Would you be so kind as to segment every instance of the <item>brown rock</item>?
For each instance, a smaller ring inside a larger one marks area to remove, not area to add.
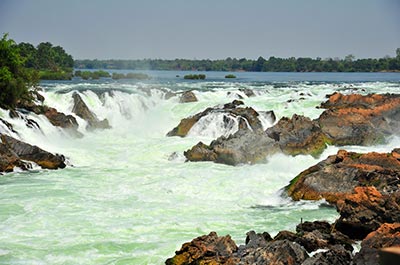
[[[379,228],[382,224],[400,222],[400,192],[398,191],[389,195],[383,195],[374,187],[358,187],[354,189],[354,194],[345,196],[344,199],[337,202],[337,207],[341,217],[336,222],[336,229],[349,236],[356,239],[362,239],[371,232]]]
[[[383,263],[379,263],[379,250],[382,248],[396,246],[400,247],[400,223],[396,223],[390,224],[384,223],[375,231],[368,234],[366,238],[362,242],[360,251],[355,255],[354,260],[354,265],[366,265],[385,264]]]
[[[107,129],[111,128],[107,119],[100,121],[97,117],[87,106],[78,93],[74,92],[76,93],[73,94],[74,104],[72,111],[74,113],[78,116],[87,121],[88,123],[87,129],[91,130],[96,129]]]
[[[7,148],[11,152],[5,153],[6,157],[10,159],[10,161],[15,161],[15,159],[21,159],[31,161],[36,163],[43,168],[50,169],[64,168],[66,166],[64,162],[65,158],[60,155],[54,155],[36,146],[31,145],[18,140],[6,135],[2,134],[1,136],[2,145]],[[12,164],[4,168],[8,169]],[[17,166],[18,164],[18,160],[16,160]],[[14,154],[11,157],[10,154]]]
[[[63,113],[59,112],[54,108],[48,108],[44,114],[53,125],[56,126],[63,128],[76,130],[79,126],[75,118],[71,115],[66,115]]]
[[[277,124],[267,129],[266,132],[268,136],[277,141],[283,153],[291,155],[306,154],[311,154],[316,156],[322,153],[326,146],[327,139],[319,127],[318,124],[306,117],[294,114],[291,119],[285,117],[279,120]]]
[[[198,100],[194,93],[191,91],[187,91],[183,92],[180,98],[180,103],[186,103],[193,102],[197,102]]]
[[[373,152],[364,154],[345,151],[341,150],[335,155],[331,156],[306,170],[302,172],[295,178],[291,182],[286,188],[290,197],[296,200],[304,199],[309,200],[318,200],[324,198],[329,202],[333,203],[347,195],[351,195],[355,187],[362,186],[374,186],[382,193],[387,194],[398,189],[400,172],[400,161],[390,154]]]
[[[221,237],[219,237],[215,232],[211,232],[209,235],[205,235],[197,238],[188,243],[183,244],[181,249],[177,251],[175,256],[166,260],[166,265],[180,265],[215,264],[219,264],[232,265],[237,264],[238,260],[231,255],[237,251],[237,247],[234,241],[230,237],[229,235]]]

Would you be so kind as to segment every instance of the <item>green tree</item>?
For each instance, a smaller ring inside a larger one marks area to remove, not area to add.
[[[29,70],[24,67],[24,60],[19,53],[18,47],[14,41],[8,38],[8,34],[4,34],[0,42],[0,107],[9,109],[10,108],[14,108],[20,100],[31,101],[31,96],[28,87],[36,85],[38,81],[37,76],[37,72],[33,70]]]

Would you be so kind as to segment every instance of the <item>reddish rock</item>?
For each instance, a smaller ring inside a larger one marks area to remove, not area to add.
[[[76,130],[79,126],[75,118],[71,115],[66,115],[63,113],[59,112],[54,108],[47,108],[47,109],[44,114],[48,119],[52,125],[57,126],[63,128]]]
[[[188,243],[183,244],[181,249],[175,253],[175,256],[166,260],[166,265],[186,265],[209,264],[218,264],[233,265],[238,263],[238,259],[233,257],[233,253],[237,251],[237,247],[235,243],[228,234],[228,236],[219,237],[215,232],[211,232],[209,235],[205,235],[197,238]]]
[[[335,225],[336,229],[354,239],[362,239],[371,232],[379,228],[382,224],[400,222],[400,190],[389,195],[383,195],[374,187],[356,187],[354,190],[354,194],[347,195],[341,200],[337,201],[337,208],[340,214],[340,216]]]
[[[390,153],[377,153],[373,152],[364,154],[344,151],[340,150],[337,155],[333,155],[304,171],[291,181],[290,185],[286,187],[289,196],[296,200],[304,199],[307,200],[318,200],[323,198],[332,203],[352,193],[355,187],[362,186],[374,186],[382,193],[387,194],[398,189],[400,170],[400,161]]]
[[[359,252],[355,255],[354,259],[353,264],[358,265],[372,265],[379,264],[379,250],[383,248],[389,247],[396,246],[400,248],[400,223],[396,223],[390,224],[384,223],[375,231],[368,234],[361,244],[361,248]],[[396,213],[399,214],[399,212]]]
[[[369,145],[383,142],[386,136],[393,134],[397,134],[400,130],[400,95],[390,94],[372,94],[364,96],[357,94],[345,95],[338,93],[333,93],[327,102],[321,104],[322,108],[328,109],[323,112],[317,120],[322,130],[331,140],[332,144],[337,145]]]

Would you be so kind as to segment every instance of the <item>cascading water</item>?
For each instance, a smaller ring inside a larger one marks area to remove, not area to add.
[[[334,209],[320,206],[324,202],[294,202],[282,195],[282,188],[300,172],[337,151],[338,147],[329,146],[318,160],[310,156],[289,157],[281,154],[268,157],[266,163],[233,167],[209,162],[185,163],[183,159],[170,159],[175,152],[179,155],[200,141],[208,143],[220,135],[228,135],[236,130],[238,121],[232,117],[224,118],[224,114],[218,113],[206,117],[193,127],[187,137],[166,137],[166,133],[176,126],[182,119],[215,105],[229,103],[240,95],[245,104],[259,111],[274,111],[277,119],[297,113],[315,119],[323,110],[314,108],[325,100],[325,96],[339,90],[343,93],[357,92],[364,93],[398,93],[400,77],[396,82],[362,82],[362,77],[355,75],[355,81],[342,83],[336,82],[264,82],[250,73],[238,73],[238,81],[213,80],[202,82],[187,82],[171,78],[144,82],[114,81],[106,79],[97,81],[46,82],[42,84],[46,104],[66,114],[75,115],[84,138],[75,138],[63,130],[54,126],[42,115],[26,114],[26,118],[34,120],[41,128],[27,128],[25,120],[9,118],[8,111],[0,110],[0,117],[12,124],[17,134],[12,132],[0,121],[0,130],[52,152],[64,154],[72,164],[65,169],[53,171],[37,169],[27,172],[17,172],[0,176],[0,264],[162,264],[181,244],[201,235],[216,231],[221,235],[230,234],[237,243],[242,243],[248,230],[267,231],[273,235],[283,229],[292,230],[300,220],[333,220],[338,216]],[[72,113],[74,92],[77,92],[99,119],[108,119],[112,129],[90,131],[86,130],[86,122]],[[394,136],[383,145],[368,147],[341,147],[348,150],[365,152],[372,151],[387,152],[400,145],[399,137]],[[179,92],[189,89],[194,90],[199,102],[179,104]],[[238,89],[246,87],[255,91],[256,97],[248,97]],[[261,117],[264,128],[273,125],[267,114]],[[162,73],[176,77],[175,73]]]

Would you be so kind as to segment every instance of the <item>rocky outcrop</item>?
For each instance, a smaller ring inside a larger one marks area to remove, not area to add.
[[[105,119],[100,121],[97,117],[87,106],[78,93],[74,93],[73,96],[74,101],[74,105],[72,111],[74,113],[78,116],[87,121],[88,124],[87,127],[88,130],[99,129],[107,129],[111,128],[107,119]]]
[[[44,114],[53,126],[61,127],[62,128],[66,129],[77,130],[78,126],[79,126],[74,116],[65,114],[57,111],[55,108],[46,108]]]
[[[208,146],[201,142],[185,152],[184,153],[185,157],[190,161],[211,161],[231,165],[235,165],[247,163],[251,164],[267,160],[266,159],[267,155],[275,153],[280,149],[273,139],[269,138],[264,132],[260,131],[256,132],[246,129],[242,129],[227,138],[223,136],[215,140]]]
[[[321,108],[328,109],[320,115],[317,121],[322,130],[331,140],[332,144],[337,145],[368,145],[383,142],[386,136],[399,133],[400,129],[400,95],[392,94],[372,94],[364,96],[359,94],[344,95],[339,93],[335,93],[330,96],[328,101],[321,104]]]
[[[319,118],[312,120],[306,117],[294,114],[291,118],[283,117],[273,126],[266,130],[267,137],[274,140],[280,151],[289,155],[310,154],[316,157],[322,153],[328,144],[341,145],[369,145],[381,142],[389,135],[400,133],[400,95],[388,94],[373,94],[364,96],[356,94],[350,95],[343,95],[337,92],[329,97],[328,101],[321,104],[321,108],[326,108]],[[236,151],[232,152],[235,148],[231,146],[232,139],[239,143],[245,142],[253,146],[257,143],[250,143],[251,140],[259,140],[261,135],[257,132],[250,132],[242,133],[238,132],[232,137],[219,138],[209,145],[200,144],[205,148],[200,149],[196,146],[186,152],[188,161],[213,161],[232,165],[250,162],[256,162],[248,159],[253,154],[243,155],[247,151],[253,152],[252,147],[240,151],[240,157],[246,157],[242,160],[233,159],[238,162],[233,163],[228,159],[218,159],[218,153],[227,153],[231,156],[239,157]],[[198,114],[187,119],[182,120],[181,124],[168,134],[184,136],[197,121],[202,117]],[[257,154],[261,154],[265,157],[276,152],[276,148],[270,148],[271,144],[268,144],[256,149]],[[214,149],[217,141],[218,147],[227,145],[230,149]],[[351,191],[355,187],[350,185],[347,191]],[[206,154],[205,158],[200,157],[202,153]],[[261,150],[264,146],[268,149]],[[266,139],[263,135],[260,139]]]
[[[348,195],[337,202],[337,208],[340,214],[339,218],[336,222],[336,229],[349,236],[356,239],[363,239],[368,234],[376,230],[384,223],[400,223],[400,191],[385,195],[383,195],[374,187],[356,187],[353,194]]]
[[[306,222],[297,226],[296,233],[285,231],[280,232],[273,240],[267,232],[261,233],[257,233],[253,231],[248,232],[246,237],[245,244],[238,247],[236,245],[229,236],[220,237],[214,232],[195,239],[189,243],[185,243],[175,256],[167,260],[165,264],[235,264],[245,265],[260,264],[344,264],[350,264],[352,257],[351,251],[353,250],[350,239],[339,232],[332,232],[333,228],[328,222]],[[317,250],[325,250],[315,255],[310,257],[308,253]]]
[[[307,154],[318,156],[326,147],[326,143],[328,140],[316,122],[306,117],[294,114],[291,119],[284,117],[278,121],[278,123],[266,130],[268,136],[276,141],[283,153],[290,155]]]
[[[400,223],[388,224],[384,223],[377,230],[368,234],[366,238],[362,242],[360,251],[355,255],[353,264],[358,265],[364,265],[387,264],[397,264],[395,263],[380,263],[380,255],[379,250],[383,248],[388,247],[397,246],[399,252],[400,250]],[[397,253],[397,262],[399,256]]]
[[[185,137],[193,126],[201,119],[207,115],[211,115],[216,113],[220,114],[221,112],[223,115],[223,120],[224,124],[228,124],[233,119],[238,120],[238,129],[242,129],[249,128],[254,131],[262,131],[263,129],[261,121],[258,117],[259,113],[250,107],[241,107],[244,103],[238,100],[233,101],[222,106],[216,106],[212,108],[208,108],[205,110],[190,117],[181,120],[178,126],[169,132],[168,132],[167,136],[176,136]],[[275,116],[272,111],[268,113],[270,113],[269,118],[274,123]],[[266,112],[265,115],[269,115]]]
[[[34,162],[43,168],[50,169],[64,168],[66,165],[64,156],[60,155],[55,155],[48,152],[36,146],[31,145],[3,134],[1,134],[0,137],[1,138],[0,151],[1,156],[0,159],[0,171],[7,172],[12,171],[15,166],[19,167],[26,170],[30,165],[22,160],[30,161]]]
[[[384,194],[390,193],[398,189],[400,182],[400,160],[396,157],[398,153],[395,150],[391,153],[377,153],[373,152],[364,154],[345,151],[341,150],[335,155],[333,155],[304,171],[294,178],[286,188],[289,195],[295,200],[305,199],[306,200],[318,200],[323,198],[330,202],[335,203],[340,199],[347,195],[351,195],[354,189],[359,186],[373,186],[380,192]]]
[[[197,102],[198,100],[196,96],[193,92],[194,91],[186,91],[181,94],[179,102],[182,103]]]
[[[217,264],[232,265],[237,264],[238,260],[235,258],[233,258],[233,253],[237,251],[237,247],[234,241],[228,236],[219,237],[215,232],[211,232],[209,235],[205,235],[197,238],[188,243],[183,244],[181,249],[174,254],[176,254],[173,258],[167,259],[166,264],[169,265],[185,265],[208,264]]]

